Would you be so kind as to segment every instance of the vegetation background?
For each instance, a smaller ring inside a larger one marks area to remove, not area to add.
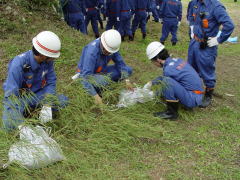
[[[114,108],[111,104],[116,104],[120,90],[125,86],[121,84],[113,84],[112,90],[104,92],[104,101],[107,105],[100,107],[94,105],[93,101],[81,88],[77,82],[72,82],[71,77],[75,72],[82,48],[95,38],[90,27],[89,35],[85,36],[69,27],[60,18],[56,12],[58,1],[36,0],[0,0],[0,85],[6,79],[7,65],[10,59],[21,53],[31,49],[31,40],[39,31],[50,30],[60,36],[62,43],[61,57],[56,62],[56,70],[58,78],[58,92],[67,95],[70,99],[70,105],[62,111],[60,117],[48,126],[52,127],[52,136],[61,146],[66,157],[65,161],[37,170],[26,170],[15,164],[4,170],[0,170],[0,179],[95,179],[225,179],[240,179],[240,94],[239,90],[240,68],[240,44],[225,43],[219,46],[217,62],[217,73],[218,77],[216,90],[212,106],[206,109],[197,108],[192,111],[187,111],[181,108],[179,120],[175,122],[167,121],[153,117],[152,112],[163,110],[164,106],[158,100],[121,109]],[[148,81],[162,74],[162,70],[155,67],[147,60],[145,53],[146,46],[152,41],[158,41],[161,33],[161,24],[155,23],[150,20],[148,24],[148,35],[146,40],[141,40],[140,30],[136,33],[135,42],[122,42],[121,53],[127,63],[135,69],[131,81],[139,85],[143,85]],[[174,48],[169,41],[166,46],[174,56],[186,59],[189,40],[185,15],[188,1],[182,0],[184,16],[178,33],[179,43]],[[18,131],[9,134],[0,131],[0,164],[7,163],[7,154],[10,146],[18,140]],[[232,36],[240,36],[240,2],[235,3],[231,0],[222,0],[235,24],[235,29]],[[3,97],[3,92],[1,88],[0,93],[1,100]],[[2,103],[0,107],[2,111]]]

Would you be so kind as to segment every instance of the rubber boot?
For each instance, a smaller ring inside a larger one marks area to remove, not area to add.
[[[145,39],[146,37],[146,33],[143,33],[142,35],[142,39]]]
[[[179,103],[177,102],[167,102],[167,109],[166,111],[154,113],[154,116],[157,117],[161,118],[162,119],[176,120],[178,117],[178,107]]]
[[[199,107],[201,108],[205,108],[209,106],[210,105],[212,100],[212,96],[214,89],[212,89],[206,88],[205,94],[203,98],[202,103]]]

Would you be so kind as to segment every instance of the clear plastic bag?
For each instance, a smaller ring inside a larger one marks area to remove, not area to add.
[[[145,103],[145,102],[153,100],[154,96],[154,92],[152,91],[148,88],[142,88],[136,87],[138,88],[134,88],[134,91],[127,90],[123,90],[120,95],[119,102],[117,105],[117,107],[127,107],[135,104],[139,102],[140,103]]]
[[[64,160],[65,158],[63,154],[61,149],[56,141],[49,137],[48,133],[44,131],[44,129],[40,126],[38,126],[31,128],[27,126],[23,126],[19,128],[20,130],[20,141],[16,143],[11,146],[8,154],[9,158],[9,162],[2,167],[6,168],[10,163],[15,162],[19,164],[28,169],[35,169],[47,166],[47,165],[55,162]]]

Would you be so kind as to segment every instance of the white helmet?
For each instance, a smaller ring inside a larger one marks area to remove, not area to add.
[[[121,36],[119,32],[115,30],[111,29],[112,30],[108,30],[104,32],[101,36],[101,42],[103,46],[107,51],[111,53],[115,53],[119,51],[121,43]]]
[[[164,45],[159,42],[155,41],[153,42],[152,42],[148,45],[146,49],[146,53],[148,57],[149,61],[150,60],[159,54],[165,47]]]
[[[35,49],[41,54],[48,57],[57,58],[60,56],[61,43],[59,37],[54,33],[50,31],[42,31],[44,32],[40,32],[37,36],[32,39],[32,43]]]

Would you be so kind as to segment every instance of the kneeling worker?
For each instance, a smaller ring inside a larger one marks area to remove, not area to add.
[[[104,32],[101,37],[91,42],[86,46],[84,48],[82,52],[78,66],[77,74],[72,78],[74,79],[80,77],[82,80],[83,87],[88,91],[88,93],[94,96],[95,102],[97,104],[102,104],[102,100],[99,94],[101,91],[101,87],[109,85],[109,80],[108,82],[106,76],[108,76],[111,80],[116,82],[120,80],[126,79],[127,88],[131,88],[131,84],[130,84],[128,79],[125,78],[129,77],[132,73],[132,68],[126,65],[123,59],[118,51],[119,51],[121,43],[121,36],[119,32],[115,30],[111,29]],[[113,61],[114,65],[108,65],[109,61]]]
[[[146,86],[150,87],[157,84],[161,83],[165,85],[162,90],[162,94],[165,99],[167,103],[167,111],[154,113],[155,116],[164,119],[177,119],[178,115],[178,106],[179,102],[185,106],[189,108],[197,107],[201,104],[203,96],[204,91],[203,90],[203,85],[199,76],[195,70],[185,61],[181,59],[177,58],[171,58],[169,54],[164,45],[159,42],[152,42],[147,46],[146,52],[148,59],[152,61],[154,65],[158,67],[163,68],[163,76],[161,76],[152,81],[148,82]]]
[[[55,33],[48,31],[43,31],[31,40],[33,45],[32,49],[19,55],[14,58],[9,62],[7,78],[3,85],[4,93],[4,98],[3,102],[4,106],[2,121],[3,119],[3,126],[5,130],[9,130],[14,129],[24,122],[24,117],[29,109],[29,108],[34,109],[42,106],[42,109],[40,113],[40,119],[44,121],[41,122],[46,122],[52,119],[52,111],[58,111],[59,107],[64,107],[67,103],[68,99],[63,95],[56,95],[56,75],[54,69],[54,59],[58,58],[60,54],[61,43],[59,37]],[[57,97],[59,103],[54,103],[54,98],[46,98],[49,94]]]

